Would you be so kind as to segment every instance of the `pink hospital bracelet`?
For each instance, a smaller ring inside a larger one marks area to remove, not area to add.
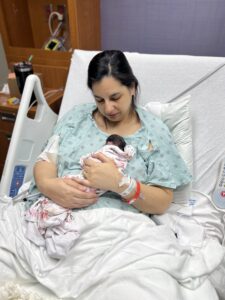
[[[128,204],[132,204],[133,203],[140,197],[141,191],[141,186],[139,181],[136,181],[136,191],[134,196],[129,200],[130,199],[125,199],[125,200]]]

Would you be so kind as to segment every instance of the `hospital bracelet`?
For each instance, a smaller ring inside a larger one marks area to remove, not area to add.
[[[139,181],[136,181],[136,190],[135,194],[130,200],[126,199],[125,200],[129,205],[133,203],[140,197],[141,191],[141,186]]]
[[[123,198],[127,196],[133,192],[136,186],[136,180],[127,176],[124,176],[119,183],[119,187],[122,187],[124,185],[128,185],[128,186],[124,191],[120,193],[121,197],[123,197]]]
[[[126,184],[128,187],[122,192],[120,194],[124,201],[128,203],[128,204],[132,204],[133,203],[139,198],[141,193],[141,189],[140,182],[128,176],[124,176],[119,183],[119,187],[120,187]],[[135,193],[134,196],[130,199],[125,199],[125,197],[126,197],[134,191],[135,189]]]

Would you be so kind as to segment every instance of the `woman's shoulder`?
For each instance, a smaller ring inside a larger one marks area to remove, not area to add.
[[[60,120],[60,122],[70,123],[71,121],[73,122],[79,119],[85,118],[87,115],[91,114],[95,107],[95,104],[93,103],[84,103],[86,104],[81,104],[73,106],[73,108],[72,108],[67,112],[65,114]]]
[[[142,125],[142,126],[145,130],[145,134],[149,137],[148,138],[155,141],[155,143],[168,143],[168,142],[172,137],[171,131],[170,130],[160,117],[145,109],[139,106],[137,108],[137,112],[141,121]]]
[[[69,127],[73,127],[80,123],[81,122],[91,118],[88,117],[89,116],[91,117],[92,113],[92,112],[95,108],[96,107],[94,103],[86,103],[84,104],[76,105],[63,115],[57,123],[56,126],[55,130],[61,130],[62,128]]]
[[[136,110],[142,123],[147,127],[153,127],[151,128],[158,127],[167,127],[165,123],[164,123],[160,117],[155,114],[154,114],[148,110],[140,106],[137,106]]]
[[[91,113],[96,106],[94,103],[87,103],[83,104],[75,105],[61,118],[67,120],[71,118],[80,117],[85,116]]]

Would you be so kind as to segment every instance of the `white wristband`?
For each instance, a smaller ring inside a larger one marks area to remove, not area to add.
[[[120,188],[121,187],[124,185],[129,185],[131,180],[132,179],[128,176],[123,176],[119,182],[120,183],[118,184]]]
[[[128,186],[124,191],[120,193],[121,197],[125,197],[131,194],[131,193],[136,187],[136,180],[132,178],[129,177],[129,183],[127,181],[126,184],[130,184]],[[125,180],[123,181],[123,178],[120,183],[125,181]],[[125,184],[123,184],[119,185],[121,184],[118,185],[121,186]]]

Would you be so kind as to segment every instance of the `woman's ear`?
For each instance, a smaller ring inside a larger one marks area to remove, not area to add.
[[[130,88],[131,95],[134,97],[136,96],[136,90],[134,82]]]

